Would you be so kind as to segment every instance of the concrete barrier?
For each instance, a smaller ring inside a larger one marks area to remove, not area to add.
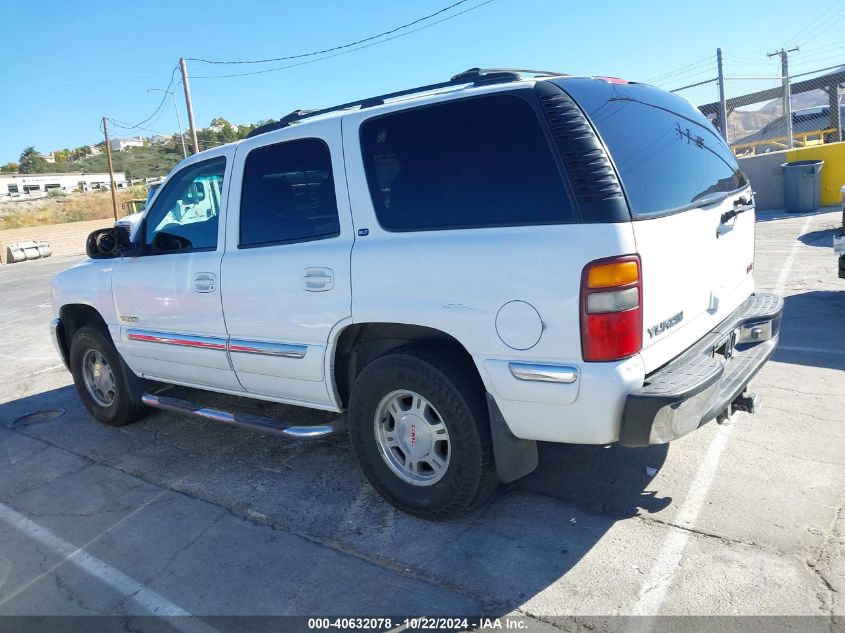
[[[748,178],[755,193],[756,207],[761,210],[782,209],[784,205],[782,163],[787,162],[786,151],[779,151],[742,158],[738,161],[743,171]]]
[[[115,222],[110,219],[60,224],[0,230],[0,263],[6,263],[8,246],[14,244],[33,241],[38,242],[44,241],[49,242],[53,256],[85,254],[85,241],[89,233],[97,229],[109,227]]]
[[[737,161],[748,177],[754,191],[757,208],[763,210],[784,208],[783,183],[783,171],[781,167],[783,163],[801,160],[825,160],[821,175],[820,205],[825,206],[838,206],[841,202],[841,189],[845,182],[845,142],[828,144],[775,152],[741,158]]]

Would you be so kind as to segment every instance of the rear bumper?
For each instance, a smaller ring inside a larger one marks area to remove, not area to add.
[[[750,296],[745,303],[691,348],[662,368],[646,376],[644,387],[628,395],[625,404],[619,442],[627,446],[640,446],[665,443],[689,433],[728,410],[774,351],[778,342],[783,306],[782,298],[769,294],[758,293]]]

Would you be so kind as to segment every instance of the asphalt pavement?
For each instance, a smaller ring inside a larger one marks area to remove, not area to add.
[[[486,505],[456,521],[435,525],[395,511],[374,492],[357,468],[346,436],[300,443],[156,411],[134,425],[114,429],[97,424],[84,410],[48,336],[50,277],[77,259],[52,259],[0,266],[0,615],[119,615],[127,622],[150,615],[179,616],[452,614],[520,615],[538,626],[563,626],[554,616],[665,615],[843,616],[845,608],[845,280],[839,280],[830,243],[840,214],[831,211],[808,215],[761,213],[758,219],[755,273],[758,287],[786,296],[781,346],[753,383],[764,404],[758,415],[737,414],[728,425],[711,424],[670,445],[641,448],[541,445],[541,466],[529,477],[500,489]],[[284,415],[307,422],[310,412],[286,407]]]

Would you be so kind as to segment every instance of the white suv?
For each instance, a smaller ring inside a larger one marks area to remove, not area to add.
[[[751,188],[714,126],[685,100],[651,86],[609,78],[473,69],[445,82],[314,112],[298,112],[254,131],[248,139],[193,155],[172,171],[131,236],[121,226],[91,234],[88,260],[56,276],[53,287],[55,340],[89,412],[105,424],[122,425],[137,419],[150,405],[291,437],[321,437],[347,426],[358,459],[369,480],[389,501],[406,511],[437,520],[458,514],[487,495],[498,481],[512,481],[536,468],[537,441],[638,446],[666,442],[739,409],[753,412],[757,400],[745,387],[777,346],[782,300],[753,290],[754,216]],[[175,385],[347,414],[321,425],[298,426],[163,393],[163,385]]]

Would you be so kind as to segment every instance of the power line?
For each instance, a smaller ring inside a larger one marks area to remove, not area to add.
[[[658,86],[676,85],[682,82],[701,82],[703,83],[716,80],[718,71],[706,68],[693,73],[691,73],[653,83]]]
[[[278,67],[248,72],[217,75],[200,75],[192,76],[192,79],[205,79],[228,78],[256,75],[273,72],[314,63],[388,42],[414,33],[455,18],[484,6],[493,2],[495,0],[486,0],[478,4],[430,23],[421,26],[403,33],[399,33],[390,37],[349,49],[340,51],[314,59],[299,62]]]
[[[803,28],[793,36],[793,43],[797,41],[800,37],[803,41],[797,45],[802,46],[808,42],[821,29],[829,28],[832,24],[830,20],[838,21],[845,11],[845,7],[840,7],[831,13],[830,11],[840,4],[838,0],[834,0],[832,4],[828,7],[814,19],[812,20]]]
[[[167,98],[167,94],[164,94],[161,101],[151,115],[138,123],[133,125],[110,118],[109,119],[113,124],[126,129],[133,129],[138,128],[153,119],[162,109]],[[165,91],[166,92],[170,91],[174,78],[177,67],[173,67],[169,82]]]
[[[397,32],[441,14],[470,0],[460,0],[437,11],[386,31],[352,42],[321,50],[305,53],[274,58],[255,60],[225,61],[188,57],[184,58],[188,61],[194,61],[211,64],[256,64],[292,60],[319,55],[353,47]]]
[[[782,43],[782,47],[794,42],[816,23],[821,18],[825,15],[838,4],[839,0],[832,0],[831,4],[829,5],[818,14],[817,14],[806,23],[790,38],[789,38]]]
[[[705,58],[681,67],[667,73],[652,77],[645,80],[648,83],[681,74],[687,70],[697,68],[714,62],[716,56],[712,55]]]

